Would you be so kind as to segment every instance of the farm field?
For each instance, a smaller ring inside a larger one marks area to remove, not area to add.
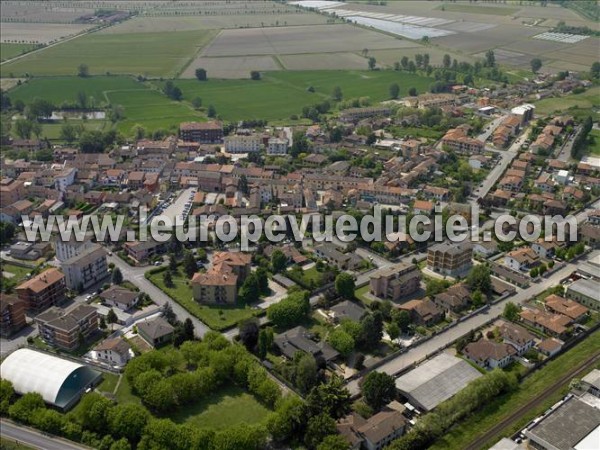
[[[212,78],[235,79],[249,78],[250,72],[254,70],[261,71],[271,71],[280,70],[281,66],[277,62],[273,56],[240,56],[238,57],[220,57],[216,58],[204,57],[199,57],[191,63],[181,75],[181,78],[195,78],[195,71],[198,67],[207,70],[208,77]]]
[[[20,44],[6,43],[2,42],[0,45],[0,60],[4,61],[20,55],[35,48],[35,45],[31,44]]]
[[[19,21],[19,22],[54,23],[67,24],[72,22],[84,14],[90,14],[94,12],[94,7],[86,8],[81,6],[82,4],[65,8],[64,2],[56,2],[52,1],[36,2],[20,0],[21,1],[2,0],[2,15],[4,20]]]
[[[2,34],[1,38],[2,42],[25,43],[35,43],[46,44],[62,38],[75,35],[92,27],[88,25],[70,24],[44,23],[24,23],[2,22]]]
[[[332,25],[300,26],[294,27],[224,30],[202,51],[202,56],[229,56],[302,54],[315,52],[324,53],[332,53],[354,51],[360,51],[365,48],[372,49],[394,49],[402,46],[396,38],[372,31],[359,28],[346,24]]]
[[[114,34],[137,33],[182,31],[216,29],[287,26],[325,24],[329,18],[322,15],[301,10],[295,13],[281,14],[265,13],[261,14],[207,15],[178,16],[174,17],[165,16],[151,17],[145,16],[132,19],[100,31],[99,34]]]
[[[243,423],[249,424],[263,422],[271,411],[256,400],[253,396],[237,386],[229,386],[220,389],[204,398],[200,399],[195,403],[179,410],[169,416],[175,423],[187,423],[195,427],[208,428],[218,430]]]
[[[596,156],[600,156],[600,130],[596,129],[594,129],[590,132],[590,136],[594,137],[593,138],[593,144],[588,146],[588,152],[592,155]]]
[[[327,54],[322,53],[295,55],[282,55],[279,59],[287,70],[307,70],[308,67],[312,70],[358,70],[367,68],[367,59],[355,53],[346,52],[342,53]]]
[[[88,64],[90,74],[128,74],[150,76],[174,77],[182,70],[195,53],[214,37],[215,31],[184,31],[172,33],[99,34],[95,33],[80,37],[37,53],[32,54],[14,62],[10,62],[2,66],[2,76],[11,73],[17,76],[27,73],[37,76],[68,75],[75,75],[80,64]]]
[[[511,15],[516,13],[521,9],[517,8],[501,7],[472,5],[460,4],[445,3],[437,7],[436,9],[445,11],[466,13],[470,14],[474,14],[495,15],[504,16]]]

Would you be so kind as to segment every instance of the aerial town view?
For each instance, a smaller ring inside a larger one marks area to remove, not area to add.
[[[600,2],[567,0],[1,0],[0,17],[0,449],[90,450],[600,450]]]

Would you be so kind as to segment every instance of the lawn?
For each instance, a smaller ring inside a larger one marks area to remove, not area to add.
[[[362,302],[367,305],[372,302],[369,298],[364,295],[369,292],[370,286],[367,282],[367,284],[355,290],[355,297]]]
[[[527,377],[515,391],[501,396],[483,408],[455,427],[441,439],[436,442],[430,449],[464,449],[477,435],[482,434],[512,413],[518,407],[530,401],[558,379],[564,372],[565,368],[576,366],[590,357],[600,346],[600,333],[596,332],[567,352],[553,360],[540,370]],[[564,394],[562,392],[553,396],[544,404],[537,408],[532,409],[524,420],[503,431],[503,435],[507,436],[515,432],[558,400]],[[497,441],[501,436],[496,436],[489,444]]]
[[[111,373],[106,372],[102,372],[103,377],[103,381],[97,386],[96,390],[103,392],[113,394],[118,383],[119,375]]]
[[[105,34],[92,33],[46,49],[2,66],[2,76],[12,73],[18,77],[27,73],[37,76],[76,75],[79,64],[87,64],[91,74],[128,74],[161,77],[175,77],[184,69],[195,54],[215,36],[217,30],[195,30],[187,31],[156,33]]]
[[[147,277],[150,281],[193,315],[209,326],[212,330],[222,331],[237,325],[240,321],[255,316],[263,311],[243,306],[227,306],[221,305],[217,306],[201,305],[192,299],[192,290],[188,283],[187,279],[180,275],[172,276],[174,286],[170,288],[164,285],[163,276],[163,271],[157,271],[154,273],[147,273]]]
[[[188,423],[195,427],[219,430],[243,423],[251,424],[263,422],[271,411],[256,400],[253,396],[237,386],[227,386],[199,400],[194,404],[184,407],[169,415],[170,419],[177,423]]]
[[[6,438],[2,437],[1,439],[0,437],[0,449],[5,450],[34,450],[34,447],[31,447],[26,445],[21,442],[16,442],[10,438]]]
[[[0,43],[0,60],[3,61],[18,56],[35,48],[35,45],[31,44],[24,44],[6,43],[2,42],[4,43]]]
[[[129,403],[134,403],[141,404],[141,399],[132,393],[132,389],[126,376],[122,376],[121,381],[117,390],[115,394],[117,402],[120,404]]]

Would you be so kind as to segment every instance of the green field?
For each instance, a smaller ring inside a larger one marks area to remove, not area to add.
[[[210,80],[206,83],[195,80],[178,80],[174,83],[181,88],[187,101],[199,96],[205,105],[214,105],[219,116],[226,120],[239,120],[253,118],[272,120],[289,118],[293,114],[300,114],[304,106],[312,106],[330,97],[334,88],[340,85],[345,99],[367,97],[376,102],[389,99],[389,85],[396,82],[400,87],[400,95],[406,95],[411,87],[417,88],[419,92],[426,92],[433,80],[419,75],[392,71],[283,71],[265,73],[261,81],[241,80]],[[308,92],[307,88],[313,86],[315,93]]]
[[[4,43],[0,43],[0,60],[4,61],[20,55],[35,48],[35,45],[31,44],[26,44]]]
[[[3,263],[1,266],[2,271],[12,275],[11,279],[17,283],[23,280],[33,269],[19,266],[14,264],[7,263]]]
[[[155,285],[192,314],[214,330],[221,331],[233,327],[243,320],[254,316],[261,311],[242,306],[214,306],[202,305],[193,300],[192,295],[192,289],[187,279],[179,274],[172,276],[174,287],[169,288],[164,285],[163,276],[163,271],[158,271],[154,273],[147,273],[147,278]]]
[[[172,77],[177,76],[195,54],[214,37],[216,30],[195,30],[163,33],[102,34],[92,33],[46,49],[2,66],[1,73],[4,78],[10,73],[18,77],[28,73],[37,76],[76,75],[79,64],[87,64],[91,74],[125,74]]]
[[[475,413],[471,415],[464,421],[452,428],[453,429],[429,448],[433,450],[463,449],[480,434],[482,434],[515,411],[516,408],[530,401],[555,382],[564,372],[566,368],[577,366],[590,357],[600,346],[600,333],[596,332],[564,354],[556,358],[541,369],[525,379],[515,391],[501,396]],[[541,413],[559,399],[565,393],[562,392],[549,399],[545,404],[529,412],[528,417],[511,428],[505,431],[504,435],[509,435],[514,432]],[[485,449],[498,440],[501,436],[497,436]]]
[[[220,389],[208,396],[200,399],[195,403],[180,409],[174,413],[170,414],[169,418],[177,423],[188,423],[195,427],[219,430],[244,423],[250,424],[262,422],[269,414],[270,410],[257,401],[253,396],[237,386],[229,386]]]

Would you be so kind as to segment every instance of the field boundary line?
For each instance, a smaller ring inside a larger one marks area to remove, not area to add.
[[[206,36],[199,42],[198,49],[191,56],[186,63],[183,64],[179,70],[174,73],[173,79],[179,79],[181,76],[199,56],[201,57],[200,53],[209,45],[212,43],[221,32],[221,30],[208,29],[210,30],[206,30]]]

